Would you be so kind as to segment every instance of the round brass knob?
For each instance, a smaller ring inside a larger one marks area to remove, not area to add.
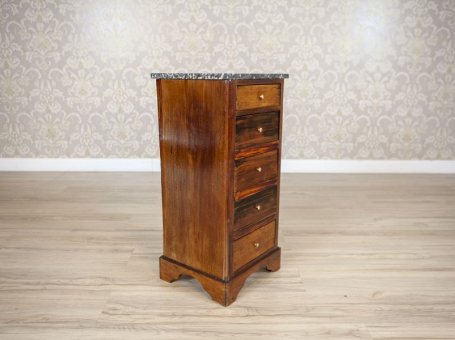
[[[259,205],[256,205],[255,209],[256,207],[256,210],[260,211],[258,210],[261,210],[261,205],[257,204]]]
[[[256,242],[255,241],[254,246],[255,248],[259,248],[260,247],[260,243]]]
[[[257,167],[259,168],[256,168],[257,172],[262,172],[262,168],[261,167]]]
[[[264,94],[261,94],[258,96],[260,100],[263,100],[265,98]]]
[[[261,127],[260,127],[256,130],[260,133],[264,132],[263,131],[263,128]]]

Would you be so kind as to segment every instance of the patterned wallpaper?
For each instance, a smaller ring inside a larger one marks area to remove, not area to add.
[[[288,72],[292,77],[285,83],[284,158],[335,159],[455,159],[455,0],[449,0],[212,0],[189,1],[185,0],[0,0],[0,157],[158,157],[157,115],[155,85],[148,75],[152,72],[229,72]]]

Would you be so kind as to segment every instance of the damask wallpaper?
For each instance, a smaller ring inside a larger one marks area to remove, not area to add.
[[[158,157],[157,115],[155,85],[148,75],[152,72],[286,72],[291,75],[285,86],[284,157],[316,159],[455,159],[455,0],[441,0],[193,0],[0,0],[0,157]]]

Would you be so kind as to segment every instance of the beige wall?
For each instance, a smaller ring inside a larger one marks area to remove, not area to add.
[[[177,71],[289,72],[291,77],[285,84],[284,158],[337,159],[455,159],[455,1],[398,0],[256,1],[187,1],[43,0],[31,1],[0,1],[0,87],[0,157],[158,157],[155,85],[149,77],[150,72]]]

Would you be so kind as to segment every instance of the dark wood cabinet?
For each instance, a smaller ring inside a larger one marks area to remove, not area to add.
[[[214,300],[226,306],[232,303],[249,275],[263,267],[270,271],[277,271],[280,266],[280,249],[277,244],[278,228],[283,80],[288,75],[208,74],[151,74],[157,81],[164,237],[163,254],[160,259],[160,277],[169,283],[184,275],[189,275],[197,279]]]

